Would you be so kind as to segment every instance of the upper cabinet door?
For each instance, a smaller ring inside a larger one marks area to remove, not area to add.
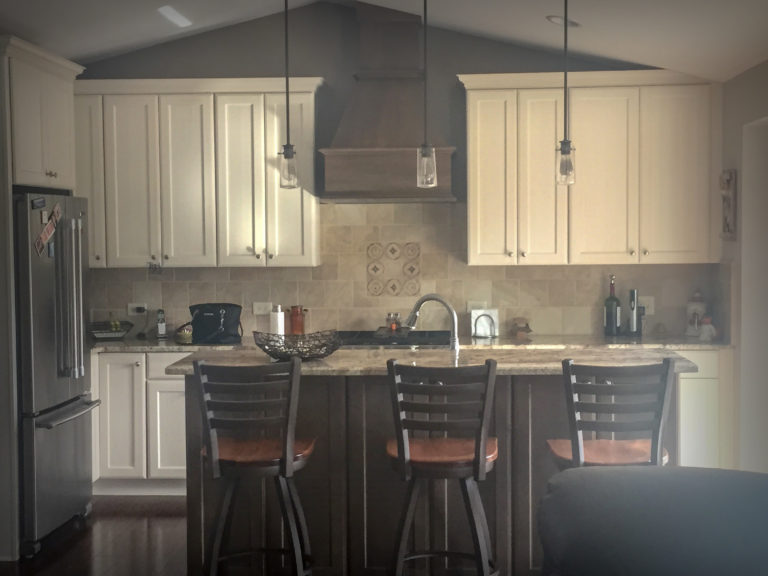
[[[103,119],[102,97],[98,95],[77,95],[75,99],[75,120],[77,128],[75,135],[76,178],[75,195],[88,198],[89,268],[106,268],[106,239],[105,206]]]
[[[581,264],[613,264],[634,263],[638,261],[639,222],[638,137],[639,92],[637,88],[574,88],[569,92],[571,137],[576,151],[576,169],[575,184],[570,187],[570,262]]]
[[[71,189],[75,186],[74,147],[74,108],[73,81],[20,59],[10,58],[11,89],[13,178],[15,184]]]
[[[216,266],[214,149],[213,95],[209,94],[160,96],[160,191],[162,210],[162,242],[163,264],[171,267]]]
[[[640,261],[650,263],[687,263],[708,261],[710,238],[710,87],[702,85],[644,87],[640,89],[640,180],[641,184],[640,203]]]
[[[286,141],[285,94],[272,93],[266,95],[265,107],[266,131],[266,230],[267,234],[266,257],[268,266],[314,266],[318,264],[318,215],[317,200],[314,195],[314,98],[307,93],[291,94],[291,143],[295,146],[298,171],[299,187],[294,189],[280,189],[279,166],[280,154]]]
[[[217,147],[216,172],[218,199],[218,266],[264,266],[266,261],[265,202],[264,119],[264,96],[260,94],[217,94],[215,99],[216,111],[216,137]]]
[[[517,177],[516,173],[517,145],[517,100],[518,94],[516,90],[472,90],[467,92],[468,172],[468,264],[473,265],[508,265],[517,262]]]
[[[556,150],[563,133],[563,99],[561,90],[542,89],[538,90],[521,90],[518,94],[517,195],[517,230],[518,264],[565,264],[568,260],[568,191],[566,187],[558,187],[556,183]]]
[[[158,126],[158,96],[140,95],[104,96],[105,148],[105,183],[108,261],[108,267],[144,267],[149,262],[160,263],[161,257],[160,231],[161,227],[159,181]]]

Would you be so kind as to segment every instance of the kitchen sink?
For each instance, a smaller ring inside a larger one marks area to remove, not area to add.
[[[374,331],[337,331],[342,341],[342,347],[373,348],[379,347],[394,348],[408,348],[416,346],[422,348],[448,348],[450,344],[450,330],[420,330],[406,331],[400,330],[392,332],[388,331],[378,330]]]

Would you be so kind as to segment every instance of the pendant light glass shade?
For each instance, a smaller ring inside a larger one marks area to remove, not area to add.
[[[280,183],[280,187],[289,189],[298,187],[298,173],[295,149],[290,140],[290,110],[289,87],[288,46],[288,0],[284,0],[284,62],[285,76],[286,140],[286,144],[284,144],[279,163]]]
[[[298,173],[294,146],[291,144],[284,144],[279,164],[280,178],[280,188],[298,188]]]
[[[417,175],[416,182],[418,188],[432,188],[437,187],[437,173],[435,147],[428,144],[427,132],[427,0],[423,1],[423,56],[424,60],[423,75],[424,88],[423,89],[423,128],[424,138],[423,143],[417,150]]]
[[[568,185],[575,183],[575,149],[569,140],[562,140],[557,151],[557,184]]]
[[[417,149],[417,186],[420,188],[432,188],[437,186],[436,156],[434,147],[424,144]]]
[[[569,138],[569,116],[568,93],[568,28],[570,24],[568,17],[568,0],[564,0],[564,15],[563,19],[564,37],[564,95],[563,99],[564,115],[564,137],[560,142],[557,150],[556,173],[556,179],[558,184],[567,185],[575,184],[575,150]]]

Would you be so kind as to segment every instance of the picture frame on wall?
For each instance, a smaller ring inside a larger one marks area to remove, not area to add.
[[[721,171],[720,180],[720,186],[722,202],[722,210],[721,231],[720,235],[723,240],[736,241],[736,202],[737,198],[736,173],[735,168]]]

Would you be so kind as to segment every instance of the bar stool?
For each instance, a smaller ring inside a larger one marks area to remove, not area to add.
[[[404,481],[408,482],[407,498],[400,518],[394,562],[396,576],[402,576],[405,562],[421,558],[436,557],[472,560],[479,575],[497,574],[491,548],[488,526],[477,483],[485,479],[487,472],[491,471],[498,456],[497,438],[488,438],[494,391],[496,364],[495,360],[487,360],[484,365],[455,368],[402,366],[390,359],[387,364],[391,383],[391,398],[397,437],[387,443],[386,450]],[[459,479],[473,541],[474,554],[436,550],[407,552],[409,533],[414,517],[420,485],[423,479]],[[410,433],[419,431],[424,435],[416,437]],[[459,432],[460,436],[447,436]],[[439,432],[441,437],[432,437]]]
[[[559,469],[598,465],[660,465],[668,461],[668,454],[660,444],[674,378],[672,359],[666,358],[659,364],[621,367],[578,365],[569,359],[563,360],[563,379],[569,423],[570,438],[547,440],[548,447]],[[584,440],[584,433],[612,433],[613,439],[597,438]],[[616,439],[617,434],[625,438]]]
[[[203,417],[203,456],[207,459],[213,478],[224,485],[224,496],[216,516],[215,529],[205,555],[205,573],[213,576],[217,574],[220,563],[233,558],[272,552],[287,555],[295,575],[311,574],[311,553],[305,517],[293,479],[293,473],[303,468],[314,449],[315,439],[294,439],[299,392],[301,361],[295,357],[291,361],[255,366],[219,366],[196,361],[194,367]],[[273,477],[289,542],[289,549],[253,549],[222,554],[223,543],[229,531],[234,501],[241,481],[246,476]]]

